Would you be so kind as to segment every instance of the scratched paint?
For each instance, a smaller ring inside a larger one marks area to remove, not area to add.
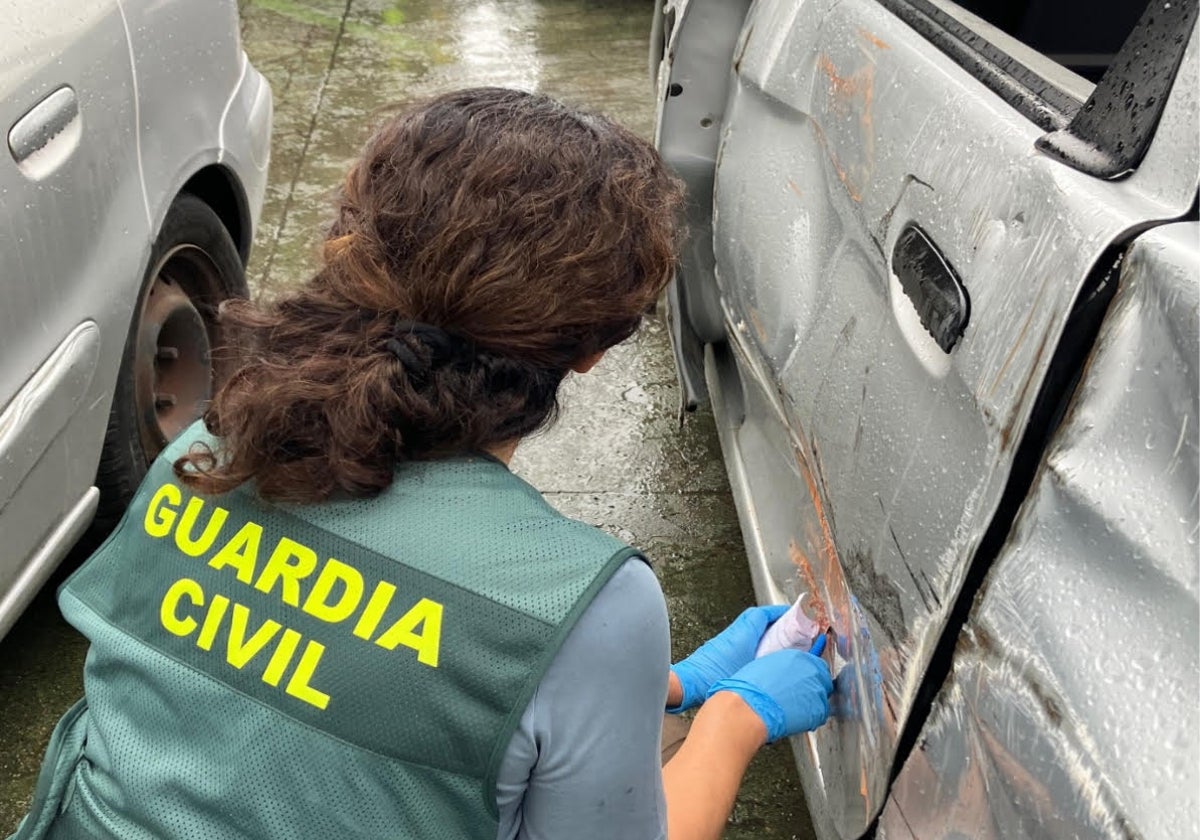
[[[818,590],[838,639],[835,664],[852,672],[834,700],[846,713],[811,738],[797,757],[822,830],[855,837],[882,806],[892,759],[957,599],[973,559],[995,513],[1076,299],[1105,249],[1140,223],[1178,217],[1194,200],[1200,155],[1196,134],[1196,44],[1190,48],[1155,144],[1138,172],[1121,182],[1102,182],[1040,157],[1033,145],[1041,131],[875,4],[759,0],[744,22],[736,69],[717,155],[713,236],[716,277],[731,324],[753,324],[754,344],[743,331],[728,331],[737,367],[714,402],[729,406],[723,440],[742,472],[743,522],[751,521],[755,538],[747,540],[761,594],[805,586]],[[961,344],[934,364],[920,358],[895,314],[913,303],[890,275],[895,233],[911,222],[922,225],[970,290],[972,314]],[[1176,422],[1145,430],[1144,436],[1179,472],[1197,411],[1175,407]],[[945,791],[986,810],[988,775],[976,775]],[[1131,529],[1118,507],[1104,512],[1111,529],[1092,539],[1119,545]],[[1111,464],[1102,479],[1111,493],[1126,492]],[[1188,540],[1188,527],[1168,530],[1174,540]],[[865,674],[881,675],[877,695]],[[1020,612],[1024,600],[1012,600],[1005,609]],[[1070,476],[1085,468],[1068,459]]]
[[[859,37],[868,44],[879,50],[887,50],[891,48],[889,44],[873,33],[865,29],[860,29],[858,32]]]
[[[795,541],[790,541],[788,547],[788,554],[792,561],[796,565],[804,590],[813,596],[810,602],[813,612],[812,617],[821,628],[829,628],[831,625],[824,595],[825,588],[818,583],[817,576],[808,557]]]
[[[828,82],[827,123],[857,121],[857,133],[863,142],[848,164],[845,151],[837,152],[827,149],[842,182],[852,199],[857,202],[862,201],[862,185],[869,183],[875,164],[875,134],[873,130],[873,109],[876,81],[876,68],[873,52],[855,53],[856,60],[862,63],[851,73],[840,73],[829,55],[821,55],[817,63]]]
[[[1195,537],[1200,521],[1195,502],[1200,488],[1200,433],[1190,421],[1200,403],[1200,290],[1195,277],[1197,223],[1160,228],[1138,239],[1123,268],[1118,291],[1087,370],[1012,538],[987,580],[956,657],[955,667],[885,812],[883,837],[903,837],[910,826],[922,837],[947,837],[948,829],[929,827],[929,814],[942,814],[961,836],[1019,837],[1035,824],[1050,836],[1174,838],[1200,834],[1200,707],[1200,661],[1194,641],[1200,631]],[[1003,810],[964,800],[961,791],[975,773],[994,797],[1011,804]],[[1096,616],[1137,616],[1134,637],[1122,621],[1097,621]],[[1097,540],[1097,531],[1118,534],[1117,540]]]

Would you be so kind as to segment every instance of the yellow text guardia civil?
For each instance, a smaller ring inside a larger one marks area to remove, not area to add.
[[[437,668],[444,605],[423,597],[395,621],[381,630],[382,622],[398,590],[389,581],[377,581],[367,598],[366,580],[358,569],[333,557],[320,561],[314,549],[282,536],[264,551],[262,526],[250,520],[232,534],[227,532],[228,511],[194,496],[184,506],[181,488],[166,482],[153,495],[144,518],[144,530],[151,538],[173,538],[176,549],[192,558],[208,557],[207,564],[214,569],[229,569],[240,583],[278,597],[281,602],[331,625],[345,624],[353,636],[392,651],[399,645],[414,649],[418,662]],[[252,663],[261,668],[261,681],[321,710],[327,707],[331,698],[317,687],[316,673],[326,646],[272,620],[254,622],[248,607],[220,594],[206,592],[196,580],[184,576],[168,586],[160,606],[160,622],[166,631],[181,637],[194,636],[196,647],[209,652],[223,638],[225,662],[240,670]]]

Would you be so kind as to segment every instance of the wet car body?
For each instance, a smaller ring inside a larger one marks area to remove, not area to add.
[[[690,241],[668,304],[685,403],[711,396],[758,597],[776,603],[813,590],[836,636],[827,656],[836,675],[835,718],[818,732],[792,740],[810,808],[822,837],[1177,837],[1197,834],[1200,773],[1197,538],[1198,414],[1197,34],[1195,2],[1097,8],[1094,43],[1063,43],[1062,4],[1031,3],[1007,31],[952,3],[921,0],[762,0],[754,4],[689,0],[662,4],[652,51],[659,89],[658,145],[689,186]],[[1124,14],[1129,30],[1106,26]]]
[[[0,543],[0,636],[4,633],[101,509],[113,516],[157,449],[152,437],[169,428],[160,422],[178,400],[174,428],[199,411],[210,384],[210,341],[217,302],[230,294],[245,293],[244,264],[265,191],[272,109],[271,89],[241,51],[237,3],[133,0],[19,0],[6,5],[0,51],[0,123],[8,140],[0,155]],[[191,403],[156,380],[172,364],[180,369],[180,353],[193,366],[169,382],[198,388]],[[163,347],[161,340],[173,325],[196,340],[188,348]],[[196,292],[188,267],[215,283],[211,294]],[[102,457],[110,467],[105,493],[97,486]]]

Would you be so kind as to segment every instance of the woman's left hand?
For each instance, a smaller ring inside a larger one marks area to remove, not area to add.
[[[671,666],[671,670],[677,678],[682,689],[682,698],[677,706],[668,708],[668,712],[679,712],[701,705],[711,686],[718,681],[730,677],[754,659],[757,647],[767,628],[788,610],[787,604],[750,608],[742,612],[727,628],[704,644],[683,661]]]

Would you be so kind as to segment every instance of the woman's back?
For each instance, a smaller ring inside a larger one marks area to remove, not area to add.
[[[592,594],[634,552],[601,532],[557,515],[536,492],[492,458],[478,456],[404,465],[389,491],[374,498],[287,509],[264,503],[247,487],[207,500],[180,488],[169,466],[185,447],[178,443],[155,466],[113,538],[63,587],[63,613],[93,641],[85,675],[89,711],[75,725],[87,727],[82,755],[60,759],[75,772],[53,837],[247,837],[496,837],[495,780],[506,746],[553,653]]]

